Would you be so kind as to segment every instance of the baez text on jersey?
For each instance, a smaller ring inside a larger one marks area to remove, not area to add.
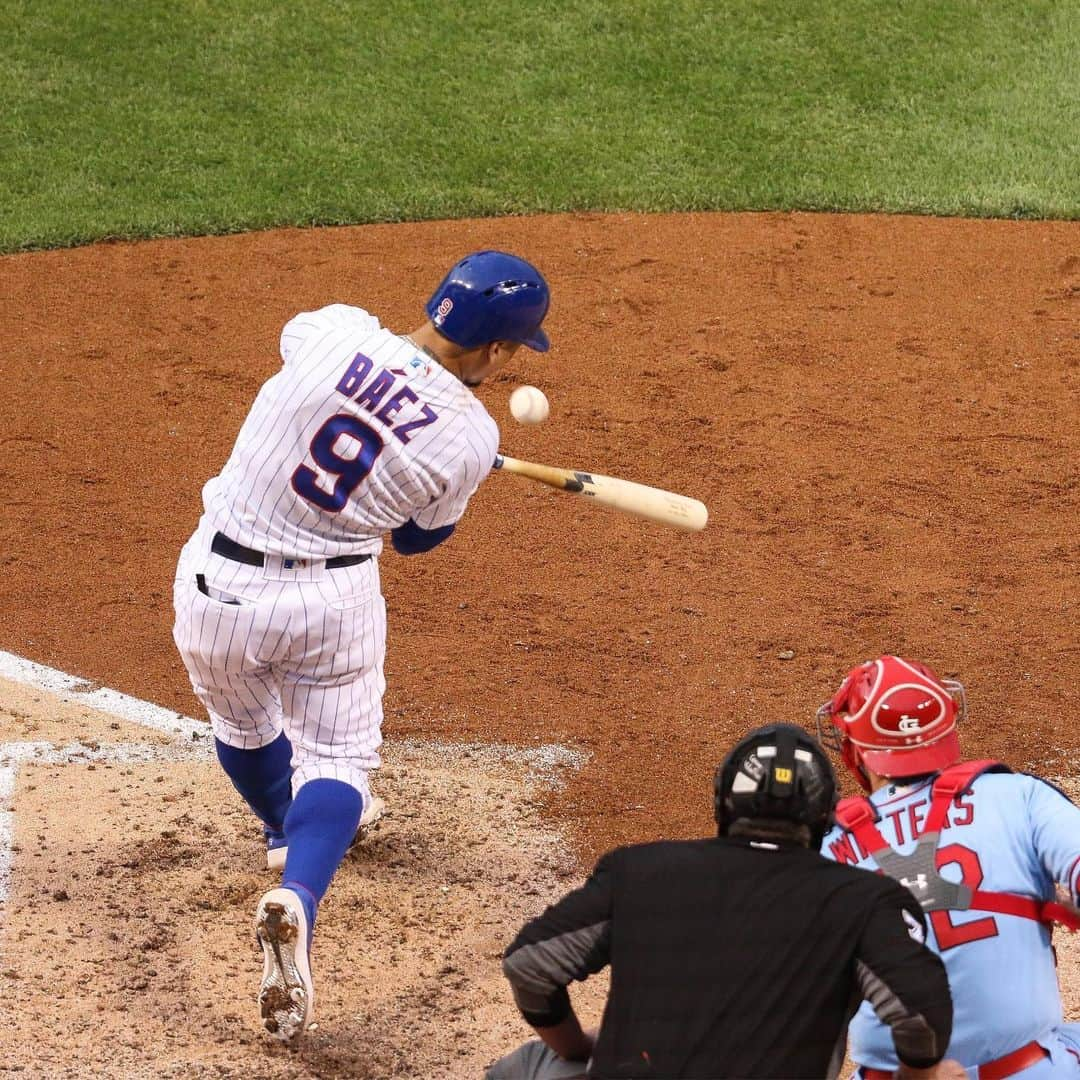
[[[312,439],[308,451],[318,470],[305,463],[297,467],[290,479],[291,488],[311,505],[332,513],[340,512],[359,485],[367,478],[385,445],[384,435],[359,418],[349,413],[338,413],[324,422]],[[383,423],[401,443],[408,444],[415,432],[437,421],[440,415],[427,404],[420,404],[418,396],[404,381],[409,377],[406,370],[381,368],[372,376],[374,361],[358,352],[336,386],[337,390]]]
[[[336,390],[349,398],[376,418],[390,427],[393,434],[403,444],[409,442],[415,432],[434,423],[439,415],[430,405],[420,404],[418,396],[407,384],[408,372],[402,369],[380,369],[371,377],[375,362],[358,351],[336,386]],[[400,419],[397,414],[404,409],[405,413]],[[419,410],[411,407],[419,404]]]

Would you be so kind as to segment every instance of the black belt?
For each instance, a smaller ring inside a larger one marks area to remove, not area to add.
[[[211,548],[214,553],[231,560],[245,564],[260,567],[264,566],[265,558],[263,553],[243,546],[231,540],[219,531],[213,538]],[[342,568],[357,565],[373,558],[371,553],[331,557],[325,560],[326,569]],[[294,564],[305,565],[312,562],[320,562],[324,560],[304,558],[284,558],[285,569],[292,569]]]

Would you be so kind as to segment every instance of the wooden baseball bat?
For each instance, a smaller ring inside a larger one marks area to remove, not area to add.
[[[517,459],[500,454],[495,459],[494,468],[524,476],[561,490],[591,498],[596,502],[633,515],[689,532],[703,529],[708,519],[708,510],[702,502],[676,493],[609,476],[554,467]]]

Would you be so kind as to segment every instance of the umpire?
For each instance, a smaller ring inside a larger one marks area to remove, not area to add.
[[[818,853],[836,801],[835,777],[825,752],[800,728],[784,724],[763,727],[739,741],[716,771],[714,803],[718,837],[691,841],[665,841],[617,849],[601,858],[588,881],[525,926],[505,953],[503,967],[523,1016],[540,1037],[491,1065],[487,1080],[571,1080],[577,1078],[835,1077],[843,1062],[848,1019],[864,997],[891,1030],[903,1076],[954,1076],[952,1061],[939,1064],[951,1035],[952,1005],[943,963],[923,945],[926,922],[912,894],[892,879],[831,862]],[[611,964],[610,991],[601,1027],[595,1037],[582,1031],[565,987]]]

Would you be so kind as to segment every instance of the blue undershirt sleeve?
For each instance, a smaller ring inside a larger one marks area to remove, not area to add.
[[[428,552],[447,539],[453,533],[455,525],[451,524],[429,529],[420,528],[413,520],[409,520],[391,531],[391,542],[395,551],[406,556]]]

